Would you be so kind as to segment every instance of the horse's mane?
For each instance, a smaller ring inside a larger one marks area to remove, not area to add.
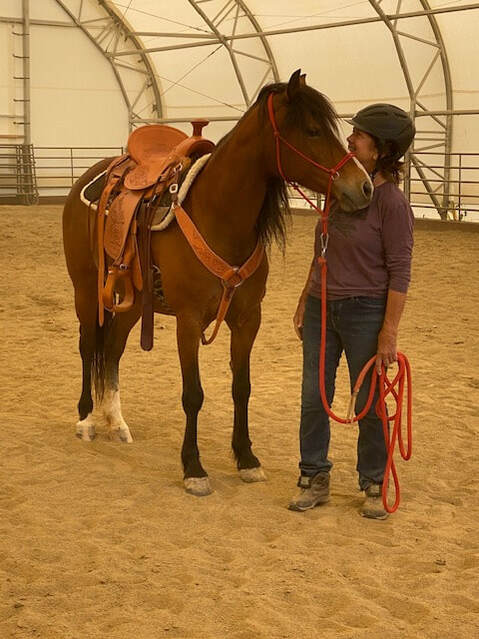
[[[288,110],[285,125],[304,128],[307,122],[313,121],[325,136],[338,137],[338,117],[334,108],[325,96],[311,87],[303,85],[297,93]],[[286,233],[286,221],[291,213],[287,193],[287,184],[279,177],[274,177],[269,180],[264,201],[256,225],[258,235],[265,246],[270,246],[274,239],[284,252]],[[275,83],[264,86],[260,91],[256,100],[241,119],[245,117],[253,108],[258,108],[265,123],[268,117],[267,110],[267,98],[270,93],[280,93],[286,90],[287,83]],[[219,141],[217,148],[221,147],[229,138],[236,127]]]

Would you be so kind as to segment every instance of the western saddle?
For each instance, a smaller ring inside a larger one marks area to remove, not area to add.
[[[129,137],[126,154],[113,160],[107,170],[105,184],[97,208],[98,282],[99,324],[103,325],[105,308],[111,312],[125,312],[131,309],[135,300],[135,290],[142,293],[142,312],[141,343],[142,349],[149,350],[153,347],[153,280],[154,268],[151,257],[151,229],[162,197],[168,193],[175,202],[179,182],[193,161],[214,150],[214,143],[202,137],[202,129],[209,123],[204,120],[192,121],[193,133],[190,138],[180,130],[164,125],[147,125],[134,130]]]

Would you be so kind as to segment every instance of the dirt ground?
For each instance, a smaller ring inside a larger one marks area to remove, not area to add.
[[[81,378],[71,286],[63,263],[60,206],[31,207],[1,207],[0,280],[2,431],[0,550],[0,637],[56,639],[156,639],[162,637],[193,639],[271,639],[307,637],[326,639],[412,639],[453,637],[463,639],[479,637],[478,430],[479,361],[478,234],[417,228],[412,285],[400,333],[400,349],[411,359],[414,388],[414,450],[411,462],[397,461],[403,495],[399,511],[383,523],[358,517],[360,501],[355,470],[355,426],[334,425],[331,456],[334,462],[331,503],[300,515],[285,508],[296,484],[301,351],[290,321],[311,259],[314,216],[294,216],[285,259],[274,250],[262,326],[252,356],[251,434],[269,481],[247,486],[238,478],[230,451],[232,415],[227,329],[224,325],[215,344],[200,351],[205,398],[199,429],[200,450],[215,492],[201,500],[184,493],[179,455],[184,425],[174,319],[156,316],[156,346],[150,354],[140,351],[138,328],[132,334],[122,365],[122,409],[135,441],[130,445],[110,442],[103,430],[91,444],[74,437]],[[348,401],[346,371],[342,372],[335,408],[344,415]]]

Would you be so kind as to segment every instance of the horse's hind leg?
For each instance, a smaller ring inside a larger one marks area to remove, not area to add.
[[[201,463],[197,441],[197,418],[202,405],[204,396],[201,384],[199,372],[198,355],[200,336],[200,328],[198,323],[180,315],[177,319],[177,341],[182,373],[183,385],[182,402],[186,417],[186,426],[181,455],[184,469],[184,483],[186,491],[197,496],[209,495],[212,491],[208,476]]]
[[[95,424],[92,416],[93,410],[93,401],[91,391],[91,370],[95,345],[95,331],[88,330],[87,328],[80,325],[79,349],[82,361],[82,390],[80,399],[78,405],[79,420],[76,426],[76,433],[79,438],[90,442],[95,436]]]
[[[79,347],[82,360],[82,393],[78,404],[79,418],[76,427],[76,435],[84,441],[90,441],[95,437],[98,414],[108,423],[111,439],[129,442],[133,441],[129,428],[122,416],[119,391],[119,362],[124,350],[129,332],[139,318],[138,303],[130,312],[113,317],[106,312],[104,327],[99,327],[97,320],[96,287],[96,272],[90,281],[75,288],[75,306],[80,325],[80,343]],[[95,388],[95,403],[92,397],[92,381]]]
[[[99,332],[96,319],[96,308],[95,299],[93,295],[93,302],[88,287],[75,288],[75,306],[80,325],[79,349],[82,361],[82,391],[78,406],[79,420],[76,426],[76,433],[78,437],[86,441],[91,441],[95,436],[95,421],[93,415],[94,406],[92,396],[92,369]],[[96,284],[93,279],[93,292]]]
[[[249,437],[248,414],[248,405],[251,387],[250,382],[250,355],[253,344],[260,325],[261,313],[259,305],[244,322],[237,322],[233,319],[228,321],[231,331],[231,364],[233,375],[232,391],[234,404],[234,420],[232,446],[241,479],[246,482],[264,481],[266,477],[258,459],[251,450],[252,443]]]
[[[133,440],[129,428],[122,415],[120,398],[119,381],[119,362],[124,351],[129,333],[139,318],[140,314],[138,302],[133,309],[126,313],[118,314],[113,318],[105,336],[104,353],[104,367],[103,392],[100,407],[108,425],[110,438],[115,441],[122,441],[130,444]]]

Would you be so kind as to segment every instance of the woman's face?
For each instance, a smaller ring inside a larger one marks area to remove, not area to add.
[[[349,151],[354,153],[359,162],[363,165],[366,170],[370,173],[374,170],[379,154],[372,136],[365,132],[354,127],[351,135],[347,138]]]

